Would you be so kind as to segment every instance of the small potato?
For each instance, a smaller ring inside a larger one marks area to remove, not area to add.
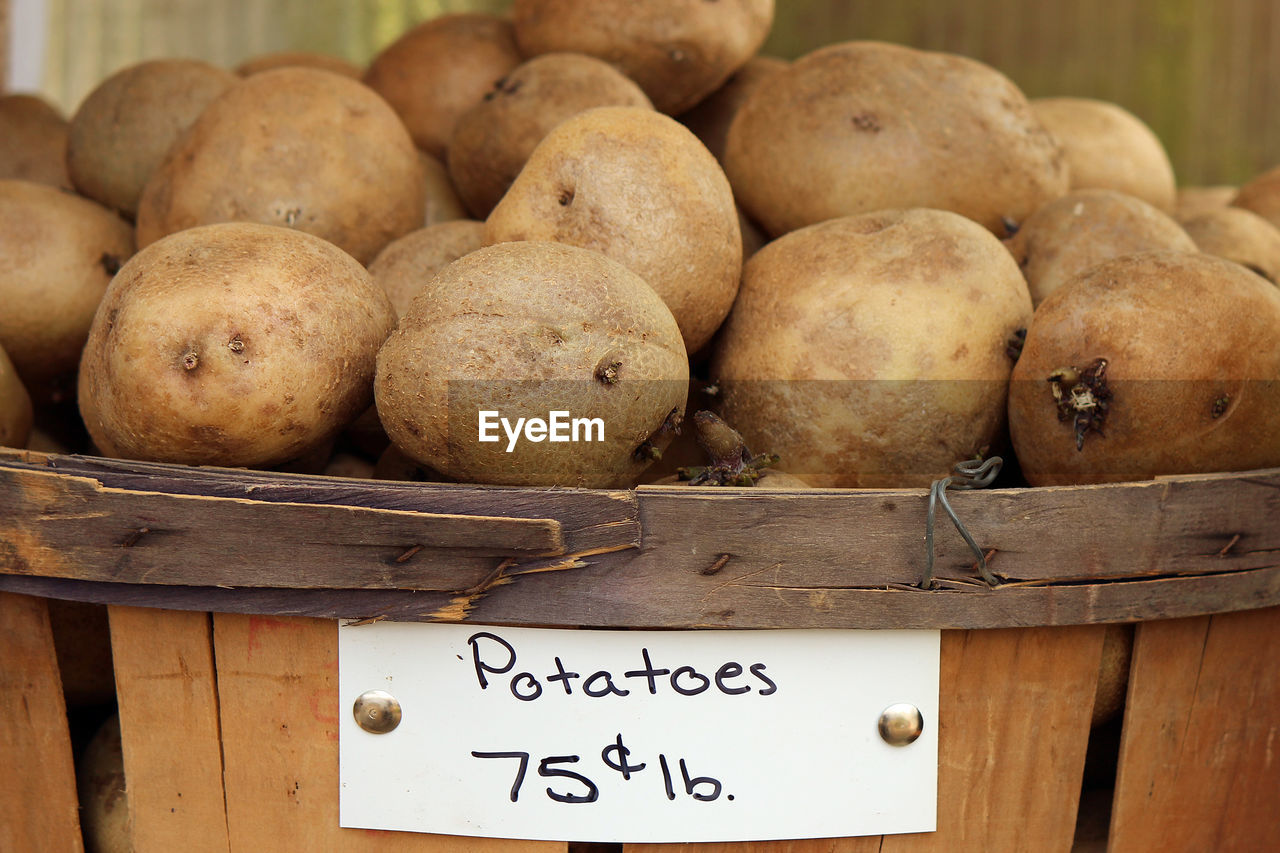
[[[695,352],[709,341],[730,309],[738,287],[742,260],[742,239],[733,194],[721,167],[690,131],[668,116],[640,107],[600,107],[582,112],[557,126],[538,145],[514,183],[486,221],[486,243],[548,239],[602,252],[637,273],[661,296],[677,320],[689,352]]]
[[[96,853],[133,853],[132,832],[130,825],[130,795],[126,782],[119,714],[113,714],[101,726],[88,743],[76,766],[76,787],[79,798],[81,823],[87,849]]]
[[[408,457],[459,481],[497,484],[621,488],[630,487],[652,458],[652,449],[665,449],[682,414],[688,385],[688,363],[675,319],[654,291],[635,273],[597,252],[551,242],[512,242],[482,248],[445,267],[421,292],[377,356],[376,399],[379,416],[394,444]],[[544,429],[512,441],[508,428],[519,436],[521,419],[541,419]],[[553,411],[562,413],[566,437],[577,441],[561,441],[547,428]],[[481,440],[482,412],[490,412],[498,438]],[[572,426],[596,420],[600,426]]]
[[[1067,192],[1068,177],[1060,148],[1032,113],[1023,93],[1007,78],[987,65],[964,57],[882,43],[854,41],[827,46],[798,59],[760,83],[737,112],[727,137],[723,163],[736,197],[749,216],[774,237],[831,218],[895,208],[935,208],[960,213],[1003,237],[1007,222],[1020,223],[1043,204]]]
[[[762,82],[788,67],[790,63],[786,60],[770,56],[754,56],[740,68],[718,89],[691,109],[678,116],[678,120],[689,128],[707,147],[717,159],[723,163],[728,130],[739,109]]]
[[[1001,432],[1011,363],[1009,343],[1030,321],[1032,310],[1026,284],[1009,254],[991,233],[965,217],[939,210],[879,211],[835,219],[792,232],[764,246],[746,265],[739,299],[715,344],[711,375],[720,383],[723,419],[737,428],[753,453],[777,453],[784,469],[819,487],[891,488],[925,486],[995,443]]]
[[[150,245],[123,267],[104,296],[85,347],[79,381],[79,404],[88,431],[104,455],[175,463],[265,467],[296,459],[328,442],[371,403],[373,368],[377,350],[396,320],[387,296],[354,259],[326,241],[301,232],[254,223],[224,223],[185,230]]]
[[[1063,485],[1142,480],[1164,475],[1259,469],[1280,466],[1280,290],[1234,263],[1201,253],[1150,252],[1119,257],[1090,268],[1060,287],[1037,308],[1013,375],[1009,398],[1010,436],[1023,473],[1031,485]]]
[[[1196,252],[1197,246],[1177,222],[1153,206],[1135,197],[1109,190],[1078,190],[1047,204],[1035,212],[1006,243],[1027,279],[1033,305],[1037,305],[1064,282],[1083,270],[1110,258],[1138,252],[1161,250]]]
[[[96,307],[113,275],[133,253],[133,229],[118,216],[96,203],[48,185],[19,181],[0,181],[0,334],[0,342],[38,406],[74,396],[74,376]]]
[[[181,229],[218,222],[249,221],[292,228],[327,239],[366,264],[390,241],[420,226],[424,209],[424,180],[419,156],[400,119],[380,97],[355,80],[325,71],[296,67],[264,72],[241,80],[212,102],[169,152],[144,189],[137,217],[137,237],[140,248]]]
[[[364,82],[384,98],[401,117],[417,146],[443,161],[459,117],[482,99],[495,83],[524,61],[516,45],[512,23],[497,16],[480,13],[455,13],[430,19],[409,30],[375,57],[365,72]]]
[[[1235,262],[1262,276],[1273,284],[1280,283],[1280,230],[1257,214],[1242,208],[1225,206],[1199,212],[1183,220],[1182,225],[1200,251]]]
[[[1176,194],[1176,184],[1172,166],[1161,142],[1146,124],[1133,114],[1113,103],[1085,98],[1057,97],[1033,99],[1030,104],[1036,116],[1063,147],[1068,165],[1071,189],[1110,189],[1137,197],[1167,213],[1173,212]]]
[[[604,61],[580,54],[553,53],[540,55],[520,65],[496,83],[483,99],[460,117],[448,150],[447,163],[452,182],[474,217],[485,218],[521,171],[530,154],[546,134],[561,122],[585,110],[601,106],[653,107],[639,86]]]
[[[422,225],[428,226],[443,222],[468,218],[468,213],[460,200],[449,176],[447,168],[436,158],[419,149],[419,160],[424,172],[425,202],[425,213]]]
[[[66,156],[68,133],[68,122],[56,108],[38,96],[23,94],[5,94],[0,97],[0,179],[15,179],[47,184],[65,189],[71,189],[71,181],[67,171]]]
[[[525,56],[564,51],[583,53],[607,60],[640,85],[659,111],[674,115],[687,110],[720,87],[729,76],[759,50],[773,22],[774,0],[652,0],[643,4],[617,0],[516,0],[513,9],[516,37]]]
[[[1231,206],[1243,208],[1263,217],[1274,226],[1280,229],[1280,165],[1253,178],[1242,186],[1231,202]]]
[[[363,72],[360,68],[350,61],[341,57],[310,51],[282,51],[253,57],[243,62],[234,69],[235,74],[244,77],[283,67],[309,67],[340,74],[356,79],[361,79]]]
[[[85,98],[71,119],[66,163],[77,192],[133,219],[144,186],[175,141],[192,125],[207,105],[238,81],[234,74],[205,62],[189,59],[164,59],[141,62],[110,75]]]
[[[19,378],[13,365],[2,347],[0,347],[0,447],[20,448],[25,447],[30,436],[33,422],[33,408],[30,396]]]
[[[450,263],[484,245],[485,223],[469,220],[456,220],[422,228],[396,240],[383,249],[369,266],[369,271],[373,278],[387,293],[398,317],[403,316],[416,296],[437,272]]]

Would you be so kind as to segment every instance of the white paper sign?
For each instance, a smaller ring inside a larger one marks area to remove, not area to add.
[[[536,840],[619,842],[741,841],[933,831],[936,820],[939,631],[788,630],[784,631],[581,631],[384,622],[340,628],[341,826]],[[356,698],[368,690],[386,690],[401,703],[403,720],[388,734],[371,734],[358,727],[351,712]],[[880,736],[877,723],[884,708],[903,701],[920,708],[924,733],[910,746],[889,746]]]

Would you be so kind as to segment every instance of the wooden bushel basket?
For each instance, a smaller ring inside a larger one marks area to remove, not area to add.
[[[373,482],[0,451],[0,767],[0,851],[81,850],[70,746],[45,598],[108,603],[135,850],[564,851],[566,843],[503,841],[338,828],[337,621],[393,619],[570,627],[713,628],[943,628],[937,833],[832,840],[680,845],[680,849],[742,851],[1069,851],[1072,847],[1105,623],[1137,622],[1109,830],[1110,851],[1280,850],[1280,666],[1280,469],[1107,486],[1009,489],[954,494],[951,503],[986,553],[999,584],[993,589],[976,577],[973,555],[950,527],[937,530],[935,589],[923,590],[925,490],[780,492],[647,487],[627,492]]]

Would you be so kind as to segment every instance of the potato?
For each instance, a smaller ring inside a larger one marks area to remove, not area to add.
[[[1262,276],[1273,284],[1280,283],[1280,229],[1251,211],[1241,208],[1224,206],[1203,211],[1190,216],[1182,221],[1182,226],[1200,251],[1236,262]]]
[[[66,163],[77,192],[134,219],[140,195],[152,172],[159,166],[169,148],[192,125],[207,105],[238,81],[234,74],[205,62],[191,59],[161,59],[137,63],[107,77],[85,98],[71,119]]]
[[[523,61],[516,44],[511,23],[496,16],[479,13],[458,13],[436,17],[414,27],[378,54],[365,72],[364,82],[380,94],[402,118],[417,146],[437,158],[444,158],[458,118],[482,99],[495,83]]]
[[[1231,206],[1243,208],[1263,217],[1274,226],[1280,229],[1280,165],[1253,178],[1242,186],[1231,202]]]
[[[76,785],[80,806],[80,819],[87,849],[93,853],[133,853],[129,791],[126,783],[119,715],[115,713],[103,723],[88,744],[76,767]]]
[[[1178,188],[1175,201],[1174,216],[1180,221],[1200,212],[1228,206],[1238,193],[1238,187],[1227,185],[1217,185],[1215,186],[1186,186]]]
[[[595,251],[549,242],[513,242],[487,247],[460,258],[430,281],[379,352],[375,387],[378,412],[387,433],[405,456],[463,482],[615,488],[631,486],[651,459],[650,448],[665,448],[684,408],[689,366],[675,320],[660,298],[638,275]],[[553,411],[562,413],[565,435],[578,441],[557,441],[554,430],[520,432],[519,419],[539,419],[550,425]],[[490,417],[492,441],[481,441],[482,411],[495,413]],[[599,419],[598,427],[573,421]]]
[[[425,204],[425,213],[422,225],[428,226],[443,222],[469,218],[468,214],[457,194],[446,168],[439,160],[423,151],[419,150],[419,160],[424,172]]]
[[[599,107],[579,114],[557,126],[540,142],[511,188],[486,220],[486,241],[551,240],[600,251],[637,273],[662,297],[676,319],[689,352],[694,352],[707,342],[728,313],[738,288],[743,246],[732,192],[719,164],[689,130],[665,115],[639,107]]]
[[[561,121],[592,107],[617,105],[651,108],[651,103],[639,86],[604,61],[580,54],[553,53],[540,55],[520,65],[496,83],[483,99],[460,117],[449,146],[447,159],[450,176],[468,210],[478,218],[485,218],[507,190],[540,140]]]
[[[516,0],[513,7],[516,38],[525,56],[562,51],[585,53],[609,61],[641,86],[658,110],[673,115],[687,110],[720,87],[729,76],[759,50],[773,22],[774,0],[726,0],[710,3],[700,0],[664,0],[640,4],[610,0]]]
[[[15,179],[47,184],[65,189],[72,188],[66,162],[68,122],[56,108],[38,96],[25,94],[0,94],[0,179]]]
[[[1143,480],[1162,475],[1244,470],[1280,466],[1280,290],[1236,264],[1204,254],[1155,252],[1120,257],[1086,270],[1050,295],[1037,309],[1013,375],[1009,400],[1010,433],[1023,473],[1032,486]]]
[[[463,256],[484,246],[485,224],[472,220],[456,220],[422,228],[396,240],[383,249],[368,267],[373,279],[386,291],[398,318],[406,313],[415,296],[441,268]]]
[[[25,447],[31,434],[33,422],[33,408],[31,399],[4,349],[0,346],[0,447],[20,448]]]
[[[282,68],[245,78],[212,102],[171,150],[145,187],[138,211],[137,235],[140,248],[184,228],[219,222],[248,221],[294,228],[330,240],[366,264],[389,242],[421,225],[425,202],[422,167],[410,137],[393,110],[367,87],[347,77],[310,68]]]
[[[880,211],[827,221],[784,235],[763,248],[746,264],[740,296],[715,345],[711,376],[720,382],[723,417],[741,433],[753,453],[778,453],[781,467],[817,487],[923,487],[995,443],[1003,425],[1007,386],[1012,364],[1007,346],[1031,318],[1030,298],[1015,261],[992,234],[967,218],[941,210]]]
[[[4,348],[37,406],[66,398],[97,306],[113,274],[133,253],[133,229],[116,215],[98,204],[48,185],[19,181],[0,181],[0,294],[0,347]]]
[[[789,66],[788,60],[770,56],[754,56],[740,68],[717,90],[689,110],[677,117],[679,121],[689,127],[719,161],[723,162],[728,130],[739,109],[749,96],[761,83]]]
[[[1196,252],[1197,246],[1177,222],[1153,206],[1135,197],[1109,190],[1078,190],[1045,205],[1035,212],[1006,243],[1027,279],[1033,304],[1038,305],[1044,298],[1077,273],[1110,258],[1138,252],[1161,250]]]
[[[1165,212],[1173,212],[1176,194],[1176,184],[1172,166],[1161,142],[1143,121],[1118,105],[1100,100],[1070,97],[1035,98],[1030,103],[1034,113],[1063,147],[1069,168],[1071,189],[1110,189],[1137,197]]]
[[[723,163],[737,198],[749,215],[774,237],[826,219],[890,208],[928,207],[961,213],[1003,236],[1007,222],[1020,223],[1043,204],[1065,193],[1068,179],[1060,148],[1031,112],[1024,96],[1011,81],[990,67],[964,57],[874,42],[845,42],[813,51],[761,83],[738,111],[728,133]]]
[[[375,353],[396,320],[388,298],[356,261],[330,243],[298,231],[253,223],[224,223],[185,230],[150,245],[124,266],[104,296],[85,347],[79,381],[79,403],[88,431],[104,455],[175,463],[265,467],[296,459],[330,440],[370,404]]]
[[[345,58],[312,51],[282,51],[256,56],[244,61],[233,70],[235,74],[244,77],[283,67],[311,67],[344,75],[358,80],[362,78],[363,70]]]

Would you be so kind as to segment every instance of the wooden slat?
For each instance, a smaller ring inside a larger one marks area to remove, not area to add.
[[[224,853],[228,852],[217,695],[209,614],[111,606],[109,610],[133,850],[187,850],[197,853]]]
[[[197,575],[206,583],[253,586],[341,587],[347,584],[354,568],[360,566],[370,586],[460,589],[474,582],[466,577],[424,578],[419,569],[428,559],[417,556],[424,550],[464,551],[464,556],[557,555],[564,553],[559,524],[556,520],[421,513],[347,506],[272,503],[243,499],[151,493],[107,488],[90,479],[53,472],[0,469],[0,538],[8,543],[0,557],[7,572],[121,582],[188,583]]]
[[[44,600],[0,592],[0,769],[0,850],[28,853],[80,853],[82,848],[72,750],[52,634]]]
[[[1280,670],[1275,662],[1280,651],[1280,607],[1199,618],[1139,624],[1135,639],[1111,828],[1111,849],[1123,851],[1256,851],[1280,849],[1280,823],[1275,816],[1276,797],[1280,791]]]
[[[1071,848],[1104,631],[1100,626],[1045,629],[944,632],[941,645],[939,748],[938,822],[937,832],[860,838],[722,844],[626,845],[626,853],[901,853],[950,853],[956,851],[1067,853]]]
[[[461,850],[488,853],[564,853],[567,844],[495,840],[339,828],[337,629],[335,622],[304,619],[214,615],[230,842],[233,853],[254,853],[265,850],[340,850],[346,853],[443,853]]]

